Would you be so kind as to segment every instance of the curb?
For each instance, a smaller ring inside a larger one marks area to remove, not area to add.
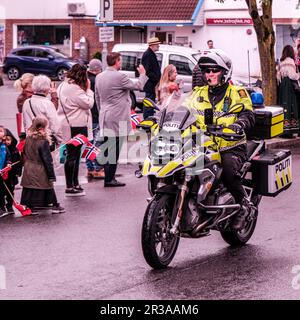
[[[287,148],[300,146],[300,137],[296,137],[296,138],[287,139],[279,138],[276,139],[276,138],[266,142],[266,146],[268,149]]]

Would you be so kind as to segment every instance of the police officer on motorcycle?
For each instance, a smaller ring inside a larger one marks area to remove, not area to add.
[[[203,75],[203,80],[207,85],[200,87],[195,87],[192,94],[191,99],[192,106],[198,110],[199,114],[198,123],[201,129],[206,130],[205,117],[205,109],[212,109],[212,123],[225,126],[230,129],[235,133],[241,136],[240,140],[236,141],[230,141],[220,138],[216,139],[221,155],[223,168],[222,179],[229,192],[232,194],[236,202],[242,205],[242,209],[235,215],[231,227],[234,231],[243,229],[250,205],[246,198],[239,173],[243,165],[247,158],[246,153],[246,134],[254,125],[255,121],[250,97],[245,89],[231,84],[230,80],[232,73],[232,63],[230,58],[221,50],[208,50],[203,53],[198,62],[199,67]],[[238,114],[227,114],[229,107],[239,103],[244,104],[244,110]]]

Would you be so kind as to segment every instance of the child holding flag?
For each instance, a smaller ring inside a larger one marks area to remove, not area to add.
[[[62,213],[66,211],[61,207],[57,201],[56,195],[54,189],[53,184],[56,180],[53,165],[53,161],[50,150],[50,139],[47,133],[47,127],[48,123],[47,119],[38,117],[33,120],[31,127],[29,129],[24,148],[24,170],[21,182],[23,187],[21,199],[21,204],[25,205],[31,209],[43,208],[48,207],[52,207],[52,213]]]
[[[10,154],[8,149],[5,143],[6,129],[2,126],[0,126],[0,170],[4,169],[10,161]],[[7,177],[5,178],[1,173],[0,178],[0,217],[5,216],[7,215],[7,211],[5,207],[5,203],[6,189],[4,185],[4,181]]]
[[[22,168],[21,157],[19,152],[16,147],[17,143],[16,139],[10,131],[10,130],[6,129],[6,132],[5,143],[10,153],[11,160],[11,164],[12,164],[11,168],[8,172],[8,177],[6,181],[5,181],[7,186],[10,192],[6,192],[6,205],[7,213],[12,214],[10,213],[14,213],[13,206],[13,199],[15,186],[18,184],[18,177],[20,177],[22,173]]]

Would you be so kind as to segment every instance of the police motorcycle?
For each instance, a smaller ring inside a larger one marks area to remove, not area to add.
[[[145,212],[142,228],[142,249],[145,260],[153,269],[162,269],[167,267],[175,256],[179,243],[180,238],[199,238],[208,236],[211,230],[219,231],[223,239],[232,246],[244,245],[250,239],[255,229],[258,215],[258,207],[263,195],[274,196],[291,185],[291,166],[286,164],[287,159],[291,163],[290,153],[284,151],[282,155],[265,154],[265,140],[252,140],[247,142],[248,152],[248,159],[244,164],[240,172],[245,192],[250,205],[244,229],[238,231],[231,229],[231,221],[241,208],[240,204],[235,203],[233,196],[227,191],[221,179],[222,169],[221,159],[216,142],[219,137],[231,141],[239,141],[242,137],[230,129],[216,123],[212,125],[212,114],[205,114],[207,129],[205,133],[197,127],[197,110],[186,106],[187,95],[177,96],[174,92],[165,107],[161,110],[151,99],[144,99],[144,107],[154,108],[159,111],[158,116],[146,119],[138,126],[150,134],[149,153],[142,167],[142,176],[148,177],[148,187],[151,197]],[[268,189],[272,179],[269,172],[275,169],[277,164],[286,165],[284,170],[285,180],[276,191]],[[244,110],[243,104],[238,104],[230,107],[228,113],[238,114]],[[259,181],[264,175],[266,181]]]

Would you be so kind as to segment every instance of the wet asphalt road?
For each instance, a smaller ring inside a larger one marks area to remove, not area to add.
[[[292,273],[293,266],[300,265],[300,243],[299,192],[300,183],[298,176],[289,190],[274,198],[264,198],[260,207],[260,214],[256,230],[248,245],[238,249],[232,249],[223,241],[217,232],[213,232],[211,236],[200,239],[181,239],[177,253],[169,269],[162,271],[152,271],[144,261],[141,249],[140,233],[143,216],[146,205],[146,180],[133,177],[134,166],[120,166],[121,179],[128,184],[124,189],[104,189],[102,180],[84,184],[87,193],[86,197],[65,199],[63,195],[64,185],[57,186],[57,193],[67,212],[61,215],[52,215],[48,213],[26,218],[10,216],[0,220],[0,265],[4,266],[6,271],[6,290],[0,290],[0,299],[300,299],[300,290],[293,289],[292,282],[296,274]],[[300,150],[294,156],[294,178],[300,167]]]
[[[263,198],[260,208],[260,213],[255,233],[247,245],[241,248],[232,249],[223,241],[217,232],[213,232],[211,236],[200,239],[181,239],[177,253],[169,268],[163,271],[152,271],[143,259],[140,237],[143,216],[146,206],[147,184],[145,179],[136,179],[134,175],[135,165],[119,166],[120,179],[128,184],[124,189],[104,189],[102,180],[89,183],[82,179],[87,195],[81,198],[64,198],[64,186],[61,167],[58,171],[57,196],[68,212],[61,215],[52,215],[46,212],[41,215],[23,218],[18,214],[0,219],[0,270],[6,269],[6,290],[0,290],[0,299],[159,299],[300,299],[300,279],[298,274],[292,272],[300,262],[300,226],[299,199],[300,181],[298,172],[300,168],[300,149],[294,151],[293,164],[294,182],[292,187],[275,198]],[[3,104],[8,95],[2,92],[1,119],[8,123],[14,123],[14,110],[7,109]],[[82,178],[85,172],[83,163],[81,173]],[[21,190],[16,190],[18,200]]]

